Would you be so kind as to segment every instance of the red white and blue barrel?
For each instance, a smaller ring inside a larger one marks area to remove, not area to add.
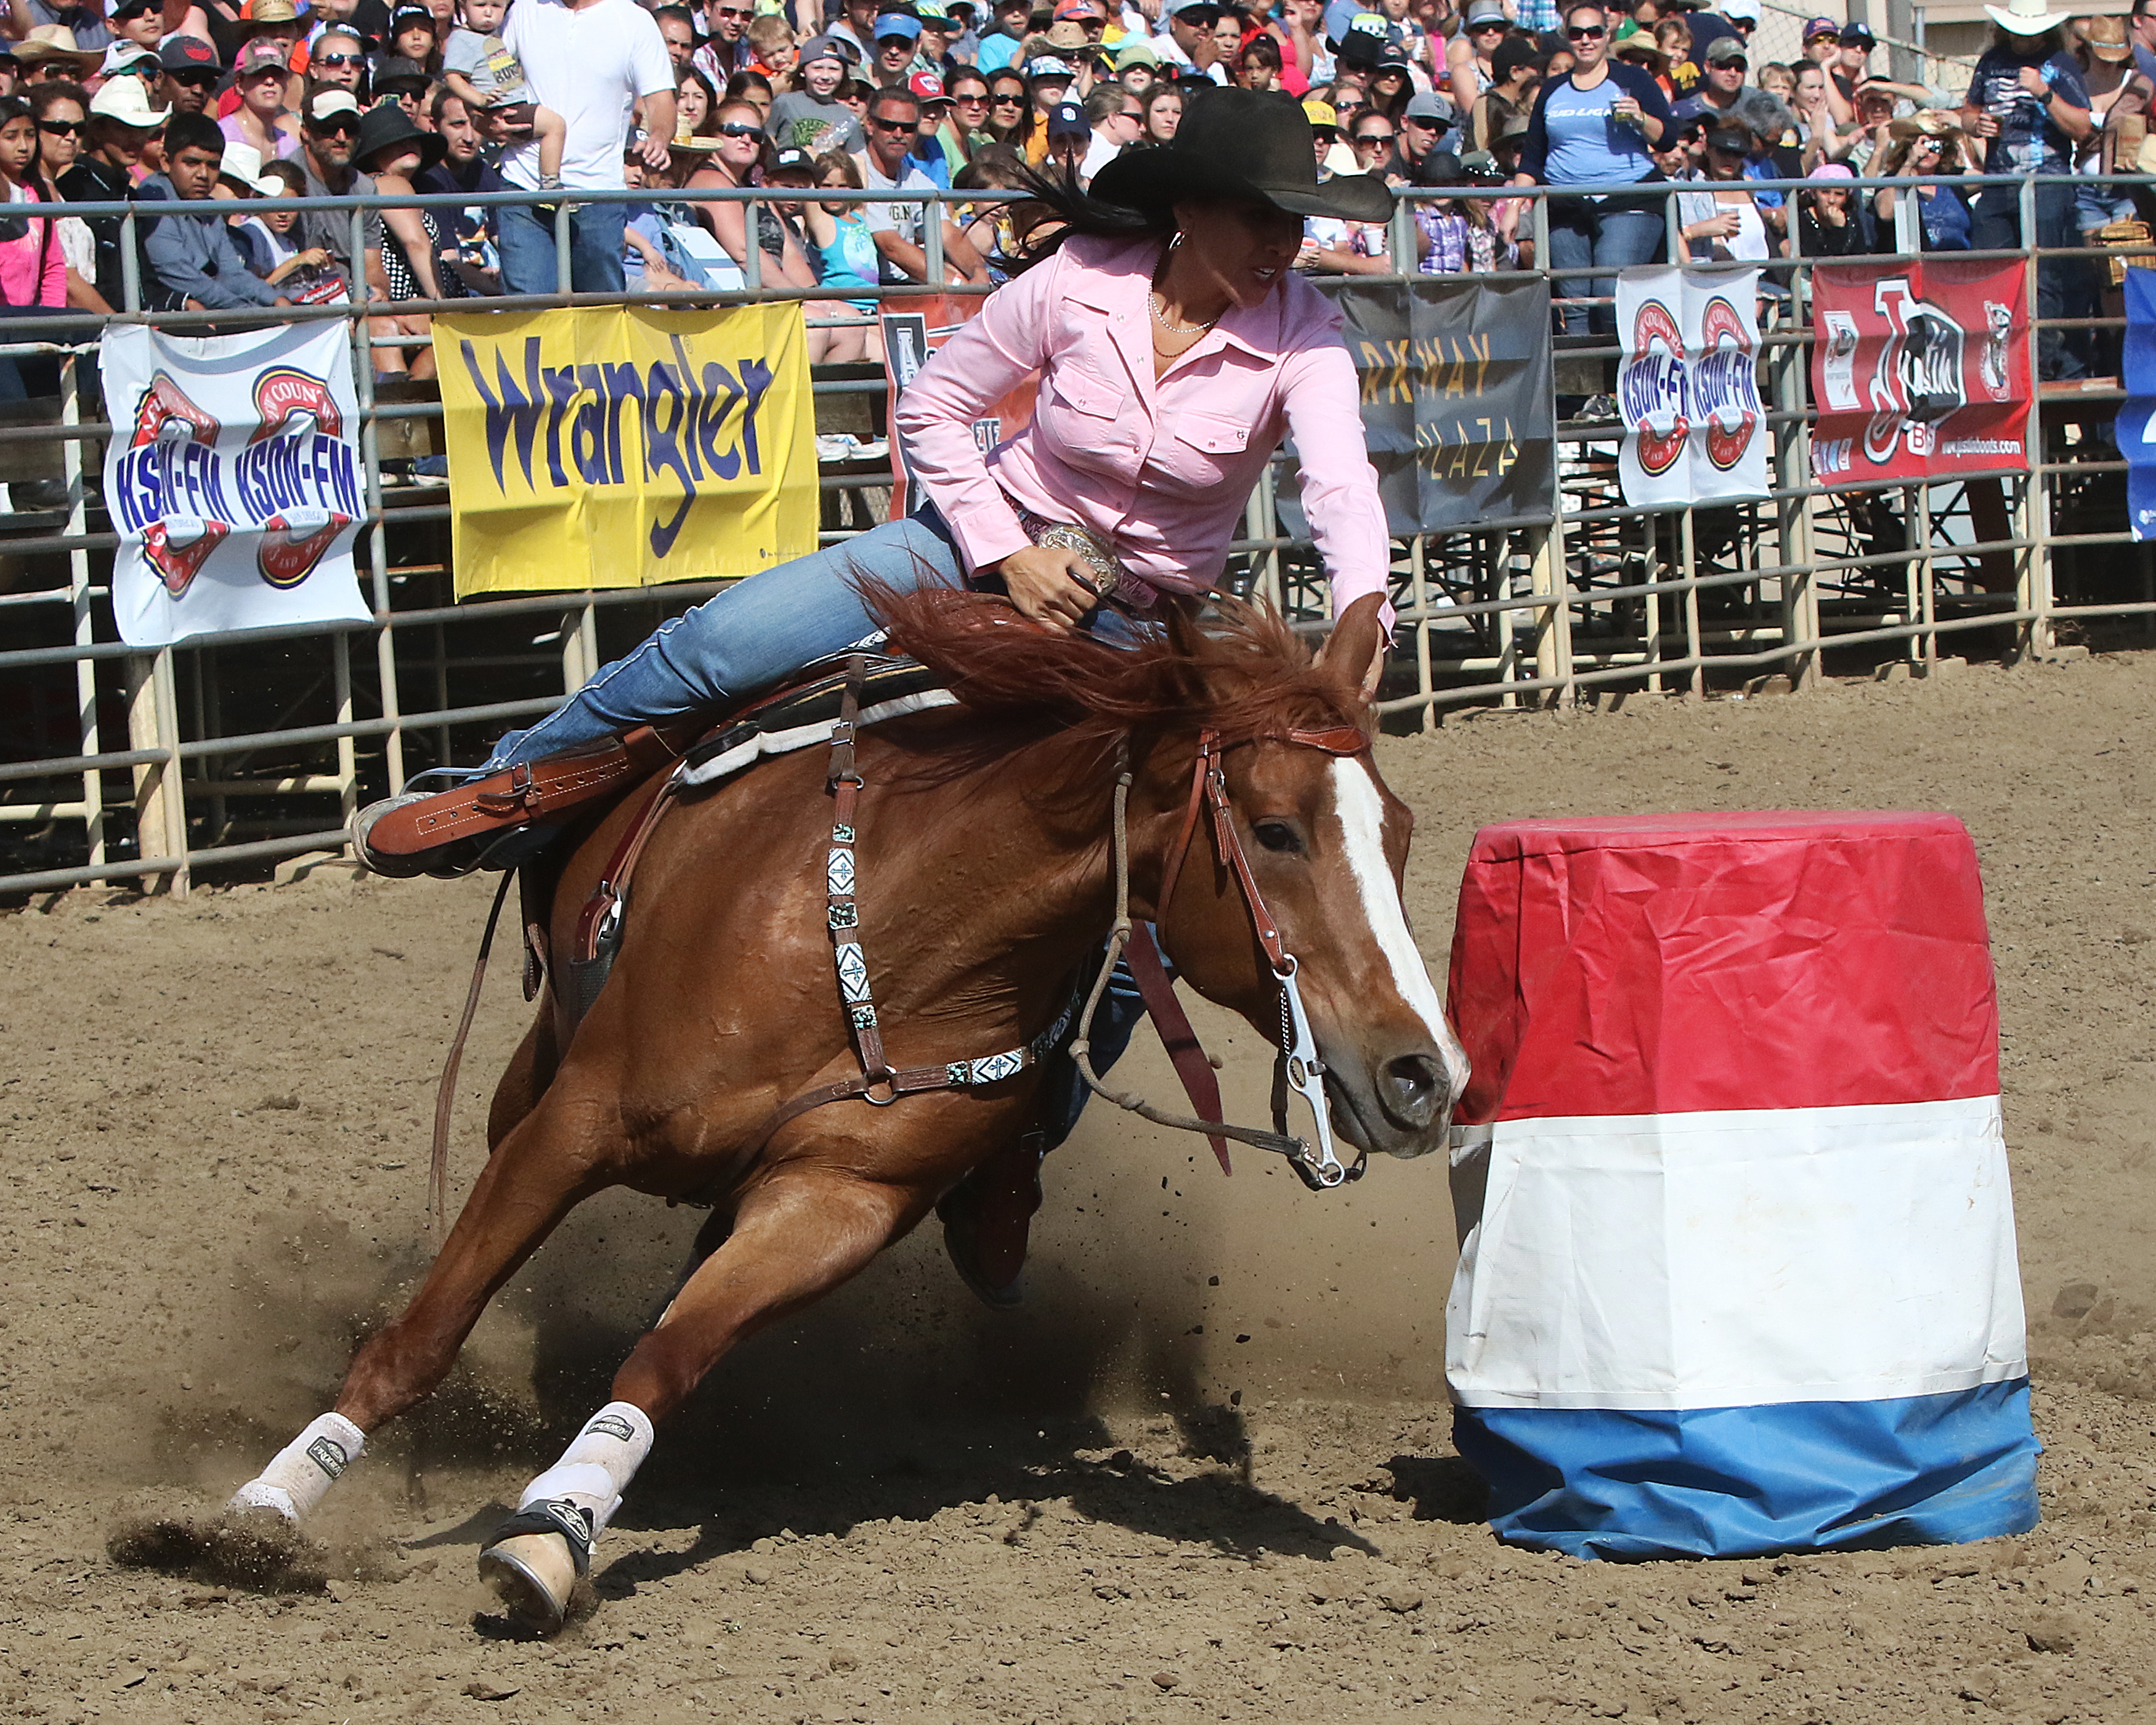
[[[1958,819],[1938,814],[1779,813],[1512,821],[1479,833],[1463,880],[1450,967],[1450,1013],[1475,1067],[1454,1133],[1453,1186],[1462,1248],[1448,1308],[1448,1370],[1459,1449],[1490,1484],[1491,1524],[1508,1541],[1592,1557],[1715,1555],[1970,1539],[2026,1530],[2038,1520],[2024,1316],[1999,1106],[1995,991],[1974,845]]]

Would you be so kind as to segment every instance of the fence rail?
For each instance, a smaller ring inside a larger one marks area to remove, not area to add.
[[[247,322],[234,312],[80,314],[11,320],[0,355],[48,357],[60,374],[54,423],[0,425],[0,470],[18,485],[38,461],[56,462],[62,499],[0,517],[0,710],[8,716],[0,767],[0,895],[136,877],[184,894],[195,871],[341,846],[357,808],[429,768],[478,758],[496,732],[547,711],[665,617],[719,590],[718,583],[453,602],[444,488],[408,474],[441,419],[438,402],[377,399],[371,350],[412,340],[370,332],[367,306],[293,307],[290,317],[342,319],[352,330],[365,481],[357,543],[366,620],[209,637],[146,653],[117,641],[110,610],[109,562],[116,545],[98,494],[106,423],[93,375],[103,327],[136,322],[181,333]],[[2123,463],[2109,438],[2118,385],[2038,391],[2029,408],[2030,471],[1943,471],[1919,483],[1825,487],[1812,480],[1808,259],[1778,264],[1787,289],[1763,323],[1760,363],[1774,489],[1758,501],[1642,512],[1621,500],[1614,423],[1561,421],[1548,508],[1395,541],[1392,593],[1400,621],[1380,709],[1427,729],[1460,705],[1550,706],[1617,691],[1707,694],[1779,675],[1793,690],[1894,659],[1920,670],[1961,648],[2021,657],[2050,651],[2061,629],[2156,644],[2156,559],[2127,531]],[[1325,588],[1311,545],[1287,531],[1277,504],[1285,459],[1266,470],[1229,556],[1228,583],[1315,629],[1325,616]],[[743,291],[624,296],[569,293],[398,305],[399,312],[513,311],[618,303],[704,305],[829,298],[824,290],[761,287],[752,266]],[[823,471],[823,542],[839,541],[880,519],[891,477],[887,464],[850,459]],[[816,377],[819,427],[879,430],[882,377],[856,365]],[[2090,269],[2117,250],[2035,248],[2036,181],[2015,179],[2024,246],[1989,256],[2024,261],[2033,313],[2039,269]],[[1550,269],[1544,189],[1412,195],[1527,198],[1537,273],[1575,303],[1598,270]],[[1575,399],[1618,353],[1612,340],[1558,338],[1558,396]],[[2115,332],[2123,319],[2109,306],[2043,326]],[[453,208],[533,200],[501,193],[395,200]],[[143,205],[80,205],[41,212],[143,218]],[[1403,203],[1391,255],[1412,256],[1413,209]],[[953,196],[883,193],[852,201],[952,203]],[[946,290],[897,286],[875,296],[891,305]],[[386,199],[341,198],[355,227]],[[560,283],[567,287],[567,226],[557,223]],[[767,191],[687,195],[762,203]],[[928,222],[929,254],[940,268],[940,224]],[[2119,180],[2147,199],[2156,181]],[[1751,182],[1795,195],[1802,183]]]

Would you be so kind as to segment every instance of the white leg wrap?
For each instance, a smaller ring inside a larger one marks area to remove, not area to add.
[[[228,1507],[234,1509],[274,1508],[288,1521],[297,1522],[317,1506],[331,1484],[363,1453],[365,1435],[352,1422],[333,1412],[319,1416],[279,1453],[261,1473],[235,1493]]]
[[[649,1419],[632,1404],[611,1402],[591,1419],[555,1465],[533,1480],[521,1495],[520,1509],[544,1500],[566,1499],[592,1512],[594,1538],[605,1527],[622,1501],[622,1495],[650,1449],[654,1434]]]

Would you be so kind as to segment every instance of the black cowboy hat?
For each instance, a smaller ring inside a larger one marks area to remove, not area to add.
[[[1301,104],[1286,94],[1222,88],[1190,98],[1173,143],[1155,148],[1124,151],[1101,169],[1089,188],[1095,199],[1132,208],[1156,208],[1191,198],[1255,199],[1290,213],[1376,222],[1390,218],[1394,208],[1393,193],[1382,179],[1368,175],[1336,175],[1321,185],[1316,175],[1312,126]]]
[[[446,145],[439,135],[418,128],[394,101],[384,101],[368,110],[361,120],[350,159],[363,172],[376,154],[395,145],[416,144],[420,150],[422,172],[440,162]]]

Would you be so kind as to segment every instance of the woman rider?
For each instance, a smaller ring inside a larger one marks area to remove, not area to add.
[[[1318,187],[1309,121],[1291,96],[1224,88],[1194,100],[1173,144],[1118,158],[1099,172],[1086,198],[1059,187],[1037,187],[1065,219],[1032,249],[1030,267],[994,293],[922,369],[900,400],[894,424],[924,503],[914,516],[743,580],[660,629],[537,725],[504,738],[483,771],[492,772],[747,699],[877,632],[855,585],[865,578],[904,590],[931,583],[996,589],[1042,628],[1113,632],[1213,589],[1252,488],[1286,432],[1296,437],[1306,512],[1340,614],[1358,596],[1385,591],[1390,557],[1386,524],[1362,430],[1356,373],[1332,305],[1291,270],[1308,214],[1383,222],[1393,207],[1389,189],[1370,177],[1337,176]],[[993,405],[1029,377],[1040,380],[1031,424],[984,455],[972,428]],[[362,812],[354,840],[367,862],[385,874],[416,875],[440,858],[368,843],[383,814],[426,795],[409,793]],[[980,1291],[1008,1286],[999,1275],[968,1273]]]

